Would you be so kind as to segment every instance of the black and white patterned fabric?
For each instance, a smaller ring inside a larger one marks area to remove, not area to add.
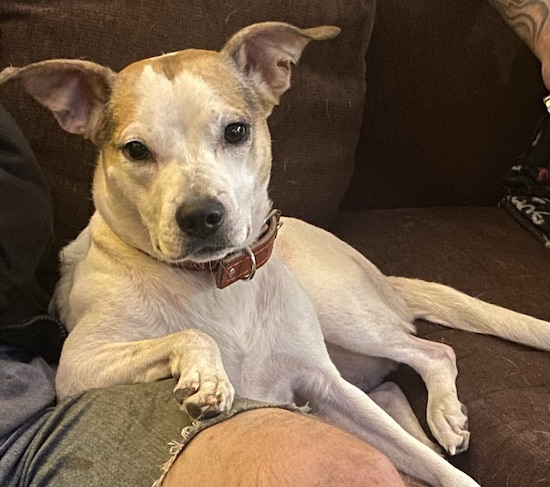
[[[550,250],[550,115],[546,114],[539,123],[528,145],[523,153],[519,158],[518,164],[513,167],[505,179],[505,186],[507,194],[499,205],[505,209],[523,226]]]

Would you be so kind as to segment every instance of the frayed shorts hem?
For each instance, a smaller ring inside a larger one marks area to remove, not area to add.
[[[304,414],[308,414],[310,410],[308,406],[298,406],[293,403],[273,404],[242,398],[237,396],[231,409],[227,412],[221,414],[215,417],[204,420],[195,421],[190,425],[183,428],[181,432],[181,438],[177,440],[173,440],[168,444],[169,450],[169,459],[161,468],[161,476],[153,483],[152,487],[162,487],[162,484],[169,470],[180,454],[194,437],[204,430],[210,427],[223,422],[240,413],[253,410],[267,408],[276,408]]]

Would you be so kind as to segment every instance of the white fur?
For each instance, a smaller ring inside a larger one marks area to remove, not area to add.
[[[335,35],[336,29],[322,28],[301,31],[293,27],[269,23],[250,27],[233,38],[216,59],[210,54],[192,58],[193,75],[185,71],[172,78],[159,72],[159,57],[122,71],[114,85],[111,105],[121,116],[110,142],[101,147],[93,189],[97,211],[82,234],[64,250],[62,276],[52,304],[71,331],[62,352],[57,378],[57,390],[60,397],[95,387],[156,380],[172,376],[177,379],[175,394],[188,410],[212,415],[230,408],[234,394],[271,402],[308,401],[315,411],[380,449],[403,471],[436,486],[453,487],[476,486],[476,482],[444,460],[422,432],[403,396],[392,384],[379,385],[395,362],[406,362],[421,374],[429,391],[427,419],[436,440],[451,454],[468,448],[467,414],[457,397],[455,355],[450,347],[414,337],[413,319],[421,315],[452,326],[504,336],[550,350],[549,324],[480,302],[441,285],[386,277],[358,252],[325,231],[294,219],[285,219],[272,257],[250,282],[238,282],[223,290],[217,289],[210,273],[187,270],[179,265],[185,261],[209,261],[250,244],[257,237],[270,205],[267,190],[271,143],[265,120],[274,102],[255,86],[258,73],[243,72],[246,37],[252,35],[256,41],[269,32],[270,63],[286,63],[284,43],[298,36],[321,39]],[[219,237],[226,247],[206,255],[200,253],[202,243],[194,241],[180,230],[174,217],[178,206],[203,196],[218,198],[228,212]],[[231,147],[223,142],[223,126],[243,118],[252,126],[252,137],[244,143]],[[131,140],[140,140],[152,150],[154,161],[130,162],[119,148]],[[67,62],[48,62],[46,76],[54,69],[66,70]],[[185,52],[169,55],[169,60],[187,60]],[[130,91],[132,104],[122,101],[125,88]],[[513,332],[512,322],[521,323],[521,331]],[[278,36],[281,49],[274,47],[274,34]],[[41,74],[38,68],[29,71],[30,76]]]

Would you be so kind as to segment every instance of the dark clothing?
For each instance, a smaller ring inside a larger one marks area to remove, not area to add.
[[[29,423],[35,421],[55,400],[54,376],[56,370],[46,362],[55,363],[58,359],[66,332],[58,320],[46,314],[49,298],[36,281],[35,272],[52,236],[52,211],[50,197],[36,160],[27,142],[12,118],[0,104],[0,408],[2,412],[0,420],[0,453],[4,453],[7,449],[24,431]]]
[[[50,364],[57,361],[66,332],[61,324],[54,318],[47,316],[47,309],[49,298],[36,281],[35,276],[36,269],[50,242],[53,232],[52,211],[50,197],[37,162],[26,140],[14,121],[0,104],[0,341],[12,344],[30,353],[43,356]]]

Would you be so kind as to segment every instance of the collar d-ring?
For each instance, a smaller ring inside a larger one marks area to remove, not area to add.
[[[206,271],[214,275],[216,284],[218,288],[222,289],[235,282],[241,280],[250,281],[254,276],[257,270],[267,263],[272,253],[277,232],[281,225],[280,218],[280,212],[277,210],[272,210],[267,217],[261,234],[256,242],[250,246],[245,247],[227,256],[220,260],[202,263],[197,263],[191,262],[182,264],[184,267],[191,270],[199,270]]]
[[[254,276],[256,272],[257,267],[256,262],[256,258],[254,253],[248,245],[247,247],[243,248],[245,252],[250,261],[251,267],[250,273],[245,277],[241,280],[247,281],[250,281]]]

